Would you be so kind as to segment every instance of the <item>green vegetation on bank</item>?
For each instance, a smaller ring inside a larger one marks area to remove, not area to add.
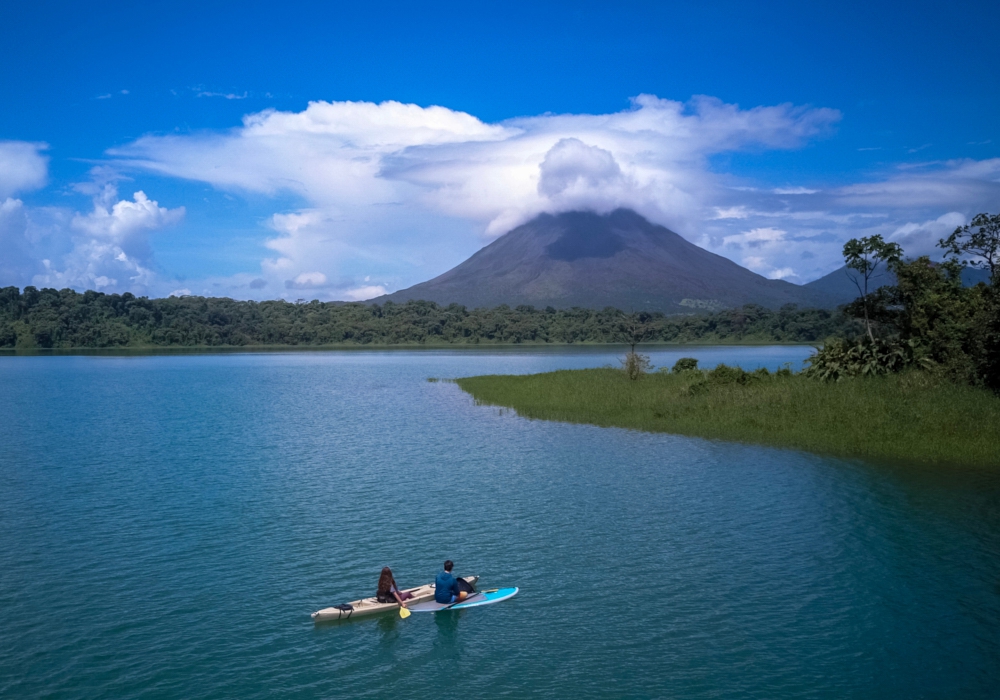
[[[482,376],[458,379],[456,383],[480,404],[511,408],[524,417],[677,434],[789,448],[849,458],[1000,467],[1000,398],[988,391],[951,382],[935,374],[913,370],[898,374],[847,379],[828,383],[791,373],[747,372],[724,366],[712,371],[653,372],[632,382],[624,371],[613,369],[572,370],[525,376]]]
[[[634,350],[643,335],[634,321],[629,327],[634,340],[620,370],[610,369],[557,372],[532,376],[488,376],[459,379],[458,384],[482,404],[510,407],[525,417],[673,433],[801,449],[846,457],[1000,467],[1000,215],[981,214],[939,244],[949,254],[945,263],[933,263],[927,256],[904,261],[902,247],[877,235],[850,241],[844,247],[845,263],[860,275],[859,298],[844,311],[862,322],[862,331],[831,339],[809,359],[809,369],[797,375],[786,369],[773,374],[761,369],[753,372],[721,365],[710,371],[698,370],[695,358],[682,358],[670,372],[648,373],[648,359]],[[967,288],[961,284],[962,267],[967,263],[990,270],[990,283]],[[878,288],[871,283],[882,265],[896,276],[896,285]]]
[[[1000,286],[1000,215],[980,214],[969,226],[961,227],[938,244],[949,254],[945,262],[935,263],[926,256],[904,261],[901,247],[877,235],[847,242],[844,248],[845,262],[863,278],[858,299],[845,308],[845,312],[863,321],[864,334],[831,340],[810,359],[810,375],[831,382],[854,376],[870,376],[920,369],[960,384],[990,388],[1000,393]],[[988,270],[990,282],[964,287],[960,274],[967,263]],[[896,278],[896,284],[872,290],[869,282],[882,263]]]
[[[413,301],[402,304],[324,303],[314,301],[306,303],[237,301],[226,298],[187,297],[155,299],[99,292],[8,287],[0,289],[0,348],[113,348],[262,346],[508,344],[531,343],[599,343],[622,342],[640,334],[644,342],[774,342],[807,343],[848,332],[857,322],[835,311],[789,307],[774,311],[756,305],[710,314],[683,316],[641,313],[629,316],[633,324],[626,329],[625,314],[614,309],[538,309],[528,306],[470,310],[458,305],[442,307],[432,302]]]

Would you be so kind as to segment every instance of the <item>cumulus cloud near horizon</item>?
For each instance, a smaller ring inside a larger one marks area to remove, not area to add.
[[[40,268],[41,262],[36,254],[29,215],[29,209],[16,194],[41,188],[45,185],[48,177],[48,159],[42,152],[47,149],[47,144],[16,141],[0,141],[0,284],[21,284]]]
[[[130,291],[137,294],[147,294],[155,290],[158,282],[148,233],[176,224],[184,217],[185,207],[168,209],[149,199],[143,191],[134,192],[132,200],[118,199],[118,189],[112,184],[106,184],[98,195],[94,197],[92,210],[86,214],[76,213],[71,220],[72,248],[59,260],[42,259],[45,271],[32,279],[36,286],[87,288],[102,291]]]
[[[129,291],[138,294],[163,294],[163,281],[158,274],[149,235],[179,222],[185,215],[185,207],[169,209],[148,198],[142,190],[134,192],[132,199],[119,199],[114,183],[105,183],[93,197],[91,210],[85,213],[72,211],[61,207],[28,207],[19,199],[6,198],[0,205],[0,284],[6,285],[85,289],[116,292]]]

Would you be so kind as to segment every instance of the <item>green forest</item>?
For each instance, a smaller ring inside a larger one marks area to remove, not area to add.
[[[85,291],[6,287],[0,290],[0,348],[112,348],[265,346],[503,344],[536,343],[695,342],[819,342],[828,337],[859,332],[858,322],[836,311],[787,307],[774,311],[756,305],[709,314],[671,316],[644,313],[626,314],[616,309],[538,309],[528,306],[470,309],[457,305],[442,306],[427,301],[377,304],[325,302],[239,301],[226,298],[176,297],[158,299]]]
[[[938,242],[945,254],[944,262],[933,262],[927,255],[906,260],[902,247],[877,235],[848,241],[843,250],[846,265],[857,273],[859,297],[843,311],[863,323],[864,333],[829,339],[811,359],[807,375],[831,382],[851,377],[898,373],[909,370],[924,371],[957,384],[986,387],[1000,392],[1000,218],[1000,214],[982,214]],[[968,264],[989,272],[989,282],[967,287],[961,283],[961,271]],[[896,277],[896,284],[875,288],[872,283],[882,265]]]

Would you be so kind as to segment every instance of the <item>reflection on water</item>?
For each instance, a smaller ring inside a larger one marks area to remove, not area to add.
[[[0,357],[0,697],[430,697],[449,691],[475,696],[634,697],[990,697],[1000,682],[1000,481],[996,472],[906,465],[871,465],[758,447],[527,420],[476,405],[454,385],[425,379],[616,364],[615,352],[578,352],[351,352],[122,357]],[[312,624],[310,611],[369,595],[386,563],[404,588],[431,581],[446,557],[481,577],[480,588],[520,585],[521,594],[500,604],[462,611]],[[707,367],[722,362],[750,367],[801,363],[809,347],[684,348],[653,350],[657,366],[691,354]]]
[[[457,657],[458,651],[458,628],[461,617],[465,611],[446,611],[441,613],[433,613],[434,621],[438,631],[438,635],[434,641],[439,650],[454,653]]]
[[[390,644],[398,638],[399,634],[398,623],[401,621],[397,614],[386,614],[378,616],[377,621],[378,630],[382,637],[382,644]]]

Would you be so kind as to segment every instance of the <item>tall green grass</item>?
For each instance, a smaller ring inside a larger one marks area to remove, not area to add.
[[[702,372],[648,374],[633,382],[616,369],[589,369],[520,376],[491,375],[457,379],[457,383],[481,404],[509,407],[525,418],[572,422],[785,447],[838,456],[865,459],[1000,467],[1000,398],[984,390],[951,384],[919,372],[825,383],[798,375],[783,377],[772,376],[745,385],[707,383]]]

